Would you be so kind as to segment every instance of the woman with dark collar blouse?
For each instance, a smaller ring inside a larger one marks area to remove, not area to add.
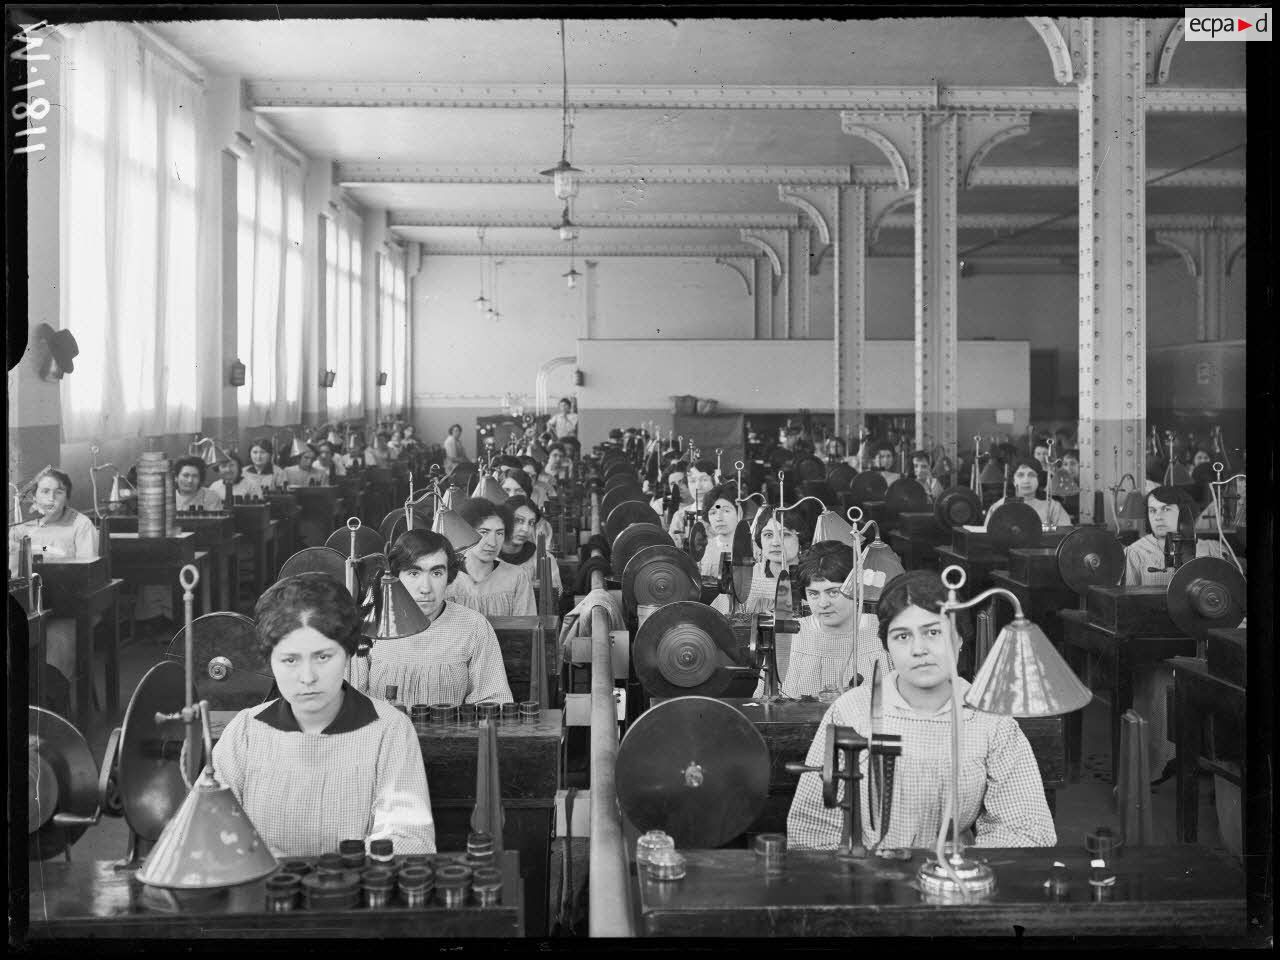
[[[342,584],[325,574],[309,573],[286,578],[269,587],[254,607],[258,639],[269,659],[281,697],[241,711],[229,722],[212,752],[216,776],[231,789],[272,852],[278,856],[316,856],[336,851],[342,839],[392,839],[396,853],[435,853],[435,834],[421,750],[410,720],[389,703],[364,696],[344,681],[360,635],[360,617],[355,603]]]

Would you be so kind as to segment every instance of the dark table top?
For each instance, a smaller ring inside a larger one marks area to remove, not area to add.
[[[115,871],[113,861],[37,862],[29,863],[29,939],[68,937],[200,938],[205,937],[285,938],[292,937],[511,937],[523,935],[523,902],[517,852],[505,851],[497,864],[503,871],[502,903],[482,908],[469,901],[466,906],[447,910],[433,898],[422,908],[409,908],[397,903],[376,911],[363,907],[348,910],[308,911],[300,905],[290,912],[274,913],[265,911],[265,879],[220,891],[168,893],[139,883],[134,870]]]
[[[843,862],[827,851],[788,851],[781,875],[766,876],[762,860],[749,850],[685,850],[687,876],[679,881],[638,880],[642,932],[658,936],[1011,936],[1087,936],[1242,937],[1247,931],[1243,873],[1234,859],[1191,844],[1120,851],[1109,863],[1117,878],[1109,902],[1093,902],[1088,882],[1089,857],[1082,846],[1016,849],[969,848],[969,856],[986,861],[996,873],[996,892],[982,904],[924,905],[913,883],[917,869],[932,854],[917,850],[909,862],[879,858]],[[1043,885],[1055,860],[1067,865],[1070,889],[1062,902],[1049,901]]]

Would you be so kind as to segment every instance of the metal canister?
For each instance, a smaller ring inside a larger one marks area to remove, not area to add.
[[[312,872],[313,868],[311,862],[304,858],[291,858],[283,861],[281,865],[282,872],[296,875],[300,878]]]
[[[540,704],[536,701],[524,701],[519,704],[519,722],[522,724],[536,724],[540,717]]]
[[[471,868],[455,863],[449,863],[438,866],[435,872],[435,884],[438,900],[445,908],[456,909],[465,905],[472,876]]]
[[[300,891],[302,878],[298,875],[290,872],[281,872],[269,877],[266,882],[265,899],[265,907],[268,912],[282,912],[291,911],[295,908]]]
[[[161,451],[142,452],[137,468],[138,538],[160,538],[166,536],[167,520],[165,504],[166,494],[169,488],[169,464]]]
[[[315,873],[341,873],[344,869],[344,865],[342,855],[332,852],[323,855],[319,858],[315,866]]]
[[[474,867],[491,866],[495,860],[495,844],[494,839],[490,834],[483,832],[473,832],[468,834],[467,841],[467,862]]]
[[[488,907],[495,906],[501,903],[502,884],[502,875],[501,870],[494,867],[480,867],[473,871],[471,887],[477,905],[481,907]]]
[[[488,720],[491,724],[495,724],[499,721],[501,712],[501,705],[494,701],[484,701],[476,704],[476,721]]]
[[[434,725],[452,725],[456,724],[457,712],[457,708],[450,704],[443,703],[431,705],[431,723]]]
[[[374,867],[365,870],[362,875],[362,885],[366,907],[373,909],[385,908],[388,904],[391,892],[396,883],[391,870],[380,867]]]
[[[360,873],[353,871],[343,871],[333,872],[321,870],[302,879],[302,887],[307,910],[327,910],[350,909],[357,907],[360,901],[361,887]]]
[[[474,727],[476,723],[476,705],[471,703],[464,703],[459,706],[458,711],[459,712],[458,721],[459,726],[466,727]]]
[[[758,860],[764,867],[766,874],[774,874],[782,872],[785,864],[786,846],[786,835],[779,833],[764,833],[757,836],[754,841],[753,848]]]
[[[501,722],[505,725],[518,723],[519,711],[518,705],[513,702],[501,704]]]
[[[642,871],[646,869],[654,853],[663,849],[674,849],[674,840],[662,830],[650,830],[637,839],[636,858],[637,867]]]
[[[424,704],[414,704],[410,709],[410,717],[416,732],[423,733],[430,722],[431,714],[431,706]]]
[[[367,865],[364,841],[359,839],[348,839],[340,841],[339,848],[339,854],[342,860],[343,869],[354,870],[362,869]]]
[[[401,898],[407,907],[418,908],[426,906],[434,886],[434,874],[430,867],[423,865],[406,865],[401,866],[397,880]]]

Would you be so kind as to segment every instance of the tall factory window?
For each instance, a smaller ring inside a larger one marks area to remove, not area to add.
[[[62,78],[66,109],[62,174],[61,234],[62,324],[75,335],[81,354],[73,375],[61,380],[64,442],[123,435],[197,431],[197,323],[203,315],[197,292],[199,153],[196,140],[204,112],[203,85],[144,42],[128,25],[98,22],[68,38]]]
[[[361,217],[343,207],[330,219],[326,231],[326,369],[335,370],[335,381],[327,396],[328,416],[336,420],[353,419],[363,416],[363,368],[365,356],[363,324]]]
[[[247,365],[246,385],[238,392],[240,421],[247,426],[294,423],[301,417],[301,379],[303,359],[303,175],[300,165],[264,141],[259,141],[251,156],[241,158],[238,165],[237,310],[238,357]]]
[[[385,412],[401,412],[407,408],[407,373],[409,361],[407,343],[407,276],[406,255],[404,249],[391,245],[388,252],[380,256],[379,297],[379,370],[387,373],[387,382],[379,387],[379,407]]]

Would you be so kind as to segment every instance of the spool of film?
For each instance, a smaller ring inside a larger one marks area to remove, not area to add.
[[[138,538],[159,538],[165,536],[167,521],[164,503],[165,492],[168,486],[168,475],[169,465],[162,452],[150,451],[141,454],[137,469]]]

